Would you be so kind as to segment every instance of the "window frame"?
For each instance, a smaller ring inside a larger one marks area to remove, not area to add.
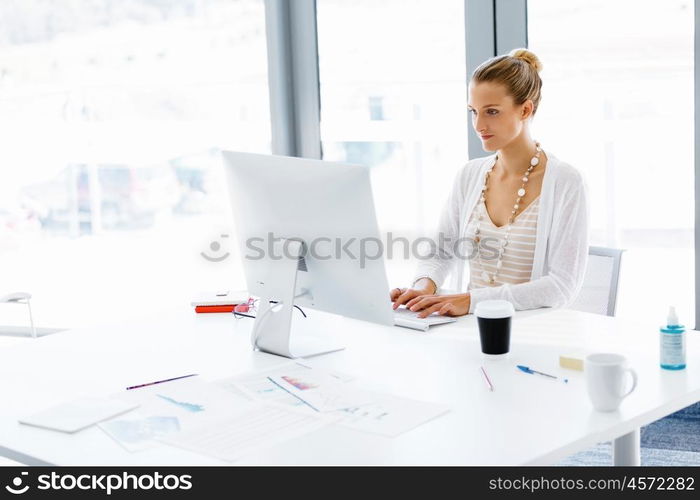
[[[317,33],[316,0],[265,0],[272,134],[272,154],[322,159],[320,127],[320,94]],[[476,67],[489,58],[519,47],[528,47],[527,0],[464,0],[465,24],[465,47],[466,59],[465,92],[469,77]],[[700,158],[694,153],[695,181],[695,329],[700,323],[700,190]],[[696,31],[694,41],[695,144],[700,144],[700,88],[698,84],[700,80],[700,42]],[[487,154],[481,147],[481,142],[470,126],[467,139],[470,160]],[[695,0],[695,27],[700,20],[700,0]]]

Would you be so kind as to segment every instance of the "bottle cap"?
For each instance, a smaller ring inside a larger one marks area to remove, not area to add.
[[[670,306],[667,318],[667,327],[679,326],[679,322],[677,314],[674,306]]]

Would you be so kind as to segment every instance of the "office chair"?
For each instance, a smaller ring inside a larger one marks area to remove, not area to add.
[[[0,296],[0,304],[4,303],[9,304],[22,304],[27,305],[29,314],[30,330],[32,338],[37,338],[37,331],[35,327],[32,312],[30,300],[31,300],[31,294],[23,292],[19,292],[15,293],[12,293],[4,296]]]
[[[621,258],[623,250],[610,248],[590,246],[589,251],[589,258],[583,284],[578,296],[568,307],[571,309],[611,316],[615,315],[619,278]]]

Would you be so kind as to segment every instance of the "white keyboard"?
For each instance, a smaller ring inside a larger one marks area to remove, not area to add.
[[[418,312],[414,312],[404,307],[401,307],[394,311],[394,325],[427,332],[430,326],[455,322],[456,318],[453,317],[443,316],[434,313],[425,318],[418,318]]]

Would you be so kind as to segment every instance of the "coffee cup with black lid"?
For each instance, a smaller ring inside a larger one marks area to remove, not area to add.
[[[511,302],[504,300],[486,300],[478,303],[475,308],[474,314],[477,318],[479,330],[482,353],[488,356],[501,356],[507,354],[510,348],[511,324],[512,317],[515,312],[514,306]]]

